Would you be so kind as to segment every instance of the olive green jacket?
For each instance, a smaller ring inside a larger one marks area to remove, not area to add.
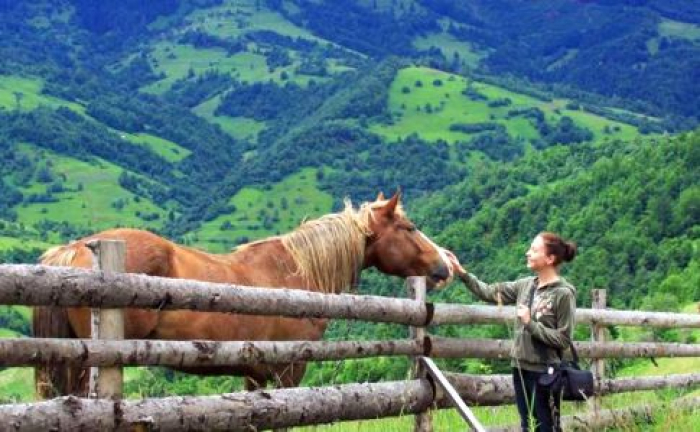
[[[513,347],[511,353],[511,366],[533,371],[545,371],[548,365],[560,364],[560,360],[556,349],[563,351],[569,348],[575,323],[574,323],[576,303],[575,298],[576,288],[561,277],[559,280],[538,289],[535,293],[531,309],[531,321],[525,326],[519,319],[515,318],[515,330]],[[487,284],[470,274],[465,274],[460,277],[469,290],[482,300],[493,303],[528,305],[531,291],[537,287],[538,277],[529,277],[510,282]]]

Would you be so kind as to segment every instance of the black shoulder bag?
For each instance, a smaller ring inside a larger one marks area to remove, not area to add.
[[[557,349],[557,353],[562,362],[557,366],[549,365],[547,373],[538,379],[538,385],[549,389],[554,394],[561,393],[564,400],[569,401],[583,401],[594,395],[594,380],[592,372],[588,370],[583,370],[578,366],[579,358],[573,343],[569,345],[573,355],[573,361],[564,360],[561,349]],[[533,337],[533,344],[537,349],[541,358],[546,360],[546,353],[544,344]],[[533,287],[530,294],[529,303],[529,307],[531,311],[535,292],[538,287]]]

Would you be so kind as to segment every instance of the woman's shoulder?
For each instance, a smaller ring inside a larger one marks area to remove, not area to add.
[[[555,288],[559,293],[561,295],[567,297],[576,297],[576,287],[571,283],[567,280],[561,277],[559,282]]]
[[[535,276],[525,276],[517,279],[511,282],[521,288],[531,287],[534,282],[535,282],[536,278]]]

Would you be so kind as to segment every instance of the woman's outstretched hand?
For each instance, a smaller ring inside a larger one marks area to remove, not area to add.
[[[467,270],[460,264],[459,260],[453,252],[447,249],[443,248],[443,250],[448,260],[450,267],[450,272],[454,274],[455,273],[458,275],[463,275],[467,273]]]

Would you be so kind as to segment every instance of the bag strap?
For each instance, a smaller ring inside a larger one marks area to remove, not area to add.
[[[532,337],[533,344],[537,350],[539,355],[542,359],[546,359],[545,344],[538,340]],[[529,297],[528,308],[531,314],[534,300],[535,291],[539,288],[533,283],[530,292]],[[569,341],[569,347],[571,350],[573,355],[573,359],[576,364],[580,363],[579,362],[579,357],[572,341]],[[557,354],[561,361],[563,361],[563,354],[561,349],[557,348],[556,349]]]

